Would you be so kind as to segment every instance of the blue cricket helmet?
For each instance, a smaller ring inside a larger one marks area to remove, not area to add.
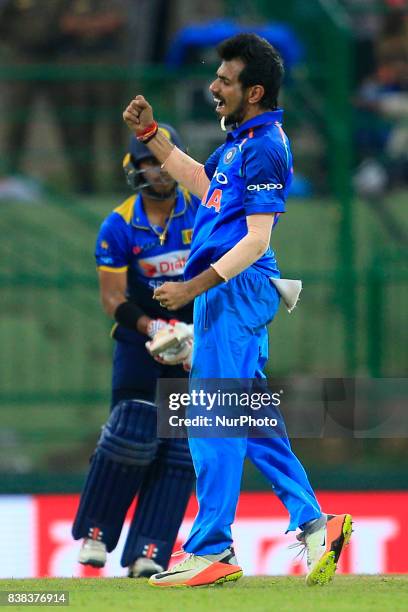
[[[133,191],[139,191],[142,187],[143,179],[141,175],[142,174],[138,167],[139,163],[145,159],[149,159],[154,158],[154,156],[147,146],[141,142],[134,136],[132,134],[130,141],[129,151],[125,156],[123,160],[123,166],[127,182]],[[185,151],[185,148],[177,131],[171,126],[160,122],[159,128],[170,141],[183,151]]]

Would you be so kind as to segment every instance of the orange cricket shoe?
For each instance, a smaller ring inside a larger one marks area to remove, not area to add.
[[[238,566],[234,551],[232,546],[221,553],[202,556],[191,554],[185,559],[167,571],[150,576],[149,583],[152,586],[165,587],[181,587],[210,586],[238,580],[243,574],[242,568]]]
[[[321,526],[318,523],[316,531],[312,527],[297,536],[298,540],[306,547],[308,571],[306,577],[307,586],[324,585],[330,582],[333,578],[337,568],[337,564],[344,546],[348,544],[350,540],[352,532],[352,518],[350,514],[344,514],[340,515],[328,515],[326,523]]]

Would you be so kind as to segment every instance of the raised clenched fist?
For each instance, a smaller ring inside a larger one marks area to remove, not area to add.
[[[128,105],[123,114],[123,119],[131,131],[137,134],[141,133],[149,126],[153,123],[153,111],[151,106],[142,95],[137,95]]]

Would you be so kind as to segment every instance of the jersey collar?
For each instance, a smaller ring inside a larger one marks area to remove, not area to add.
[[[250,119],[239,126],[233,130],[228,134],[227,138],[234,139],[238,138],[244,132],[256,127],[260,127],[266,124],[278,122],[278,123],[282,123],[283,113],[283,109],[279,109],[272,111],[267,111]]]
[[[149,230],[151,229],[148,219],[143,206],[142,197],[140,193],[136,198],[133,215],[132,221],[132,225],[138,229]],[[177,192],[175,208],[174,212],[173,217],[180,216],[185,213],[187,206],[187,199],[179,188],[177,188]]]

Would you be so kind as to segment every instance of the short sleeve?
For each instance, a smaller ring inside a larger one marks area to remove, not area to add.
[[[207,160],[204,167],[205,168],[205,172],[209,180],[211,181],[214,175],[216,169],[219,162],[220,157],[225,145],[222,145],[216,149],[210,156]]]
[[[116,213],[112,213],[102,224],[96,241],[95,256],[98,268],[104,270],[110,270],[114,272],[119,272],[126,271],[129,265],[128,237],[126,229],[127,227],[123,219]]]
[[[247,215],[267,213],[281,213],[285,212],[286,197],[291,180],[292,168],[292,159],[289,151],[272,143],[261,148],[253,146],[248,150],[244,165],[245,189],[243,204]]]

